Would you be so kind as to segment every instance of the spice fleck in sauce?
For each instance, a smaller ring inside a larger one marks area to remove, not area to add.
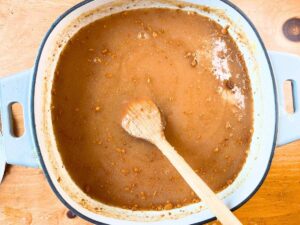
[[[60,57],[56,70],[52,93],[52,118],[57,144],[65,166],[72,178],[83,191],[93,198],[107,204],[130,209],[159,210],[170,209],[200,201],[197,197],[167,160],[156,147],[149,143],[129,136],[121,127],[122,110],[125,104],[138,98],[150,98],[159,106],[166,121],[166,137],[170,142],[193,168],[216,193],[232,183],[244,164],[252,135],[253,107],[250,82],[243,58],[226,29],[205,17],[199,15],[178,10],[160,9],[141,9],[113,15],[97,21],[81,29],[67,44]]]

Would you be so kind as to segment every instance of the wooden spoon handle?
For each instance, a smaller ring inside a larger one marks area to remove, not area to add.
[[[194,171],[187,163],[168,142],[164,137],[157,139],[154,143],[169,160],[193,190],[198,196],[200,198],[207,204],[209,208],[216,216],[220,222],[225,225],[241,225],[241,223],[222,201],[218,199],[216,195],[198,175]]]

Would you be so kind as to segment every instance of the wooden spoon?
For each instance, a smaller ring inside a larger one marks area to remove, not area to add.
[[[222,201],[218,199],[216,195],[198,175],[194,171],[169,143],[166,139],[164,133],[164,128],[159,110],[153,102],[149,100],[139,100],[130,103],[127,107],[124,115],[122,119],[122,127],[132,136],[146,140],[157,146],[168,159],[181,175],[198,196],[200,198],[207,204],[210,209],[223,224],[228,225],[236,225],[241,223],[227,207]]]

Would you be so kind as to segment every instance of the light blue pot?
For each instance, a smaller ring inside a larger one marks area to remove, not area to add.
[[[34,68],[14,75],[1,78],[0,83],[0,105],[2,124],[2,134],[0,138],[0,181],[5,170],[5,163],[33,167],[42,167],[50,185],[61,201],[74,212],[89,221],[96,223],[119,224],[140,224],[146,222],[150,224],[181,224],[203,223],[212,220],[214,216],[202,203],[198,203],[178,209],[168,211],[154,212],[131,211],[112,207],[94,201],[83,194],[70,178],[64,168],[57,150],[52,128],[52,123],[50,113],[51,87],[53,76],[53,70],[61,49],[58,47],[58,42],[64,39],[63,43],[79,29],[94,20],[113,13],[124,10],[128,5],[130,9],[145,7],[175,7],[166,3],[143,1],[132,2],[122,1],[122,6],[115,7],[111,10],[98,12],[85,17],[80,17],[85,13],[97,8],[104,8],[113,1],[107,0],[84,1],[75,6],[58,18],[46,35],[40,48]],[[254,108],[254,133],[247,162],[235,181],[227,188],[217,195],[233,210],[241,206],[258,190],[266,176],[270,166],[275,146],[281,145],[300,139],[300,119],[299,102],[300,90],[298,86],[300,82],[300,57],[284,53],[272,52],[267,52],[255,28],[248,18],[235,6],[224,0],[188,0],[187,2],[218,9],[218,13],[213,11],[209,13],[200,9],[195,11],[218,21],[222,26],[229,23],[228,18],[232,21],[229,32],[236,40],[237,44],[244,55],[253,90]],[[12,135],[10,105],[16,101],[22,104],[24,112],[25,134],[21,137],[17,138]],[[293,80],[294,88],[294,98],[296,113],[288,114],[284,108],[283,83],[287,80]],[[99,211],[95,211],[83,205],[76,196],[84,197],[88,206],[96,205],[103,209]],[[76,27],[69,25],[79,18]],[[245,39],[239,40],[238,34],[244,35]],[[61,183],[57,182],[58,177],[63,178]],[[220,11],[225,17],[220,18]]]

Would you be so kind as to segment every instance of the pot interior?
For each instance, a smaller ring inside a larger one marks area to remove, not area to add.
[[[71,179],[63,164],[59,153],[54,135],[51,114],[51,92],[56,65],[61,51],[72,36],[83,27],[96,20],[112,14],[132,9],[147,8],[168,8],[192,11],[212,19],[222,26],[230,25],[229,31],[243,55],[251,82],[254,108],[254,131],[248,157],[242,170],[232,184],[222,191],[218,195],[230,208],[234,208],[246,201],[259,186],[264,178],[270,163],[275,142],[274,137],[276,130],[276,101],[274,91],[274,87],[271,70],[265,50],[257,33],[247,19],[228,3],[218,0],[187,1],[151,0],[134,1],[130,0],[122,1],[97,0],[81,3],[67,12],[54,23],[44,41],[36,66],[36,77],[34,103],[36,131],[45,172],[49,177],[49,181],[57,195],[73,210],[91,220],[112,224],[131,224],[135,222],[161,222],[172,219],[176,219],[172,224],[193,223],[207,220],[214,217],[202,202],[189,205],[181,208],[161,211],[133,211],[110,206],[94,200],[85,194]]]

